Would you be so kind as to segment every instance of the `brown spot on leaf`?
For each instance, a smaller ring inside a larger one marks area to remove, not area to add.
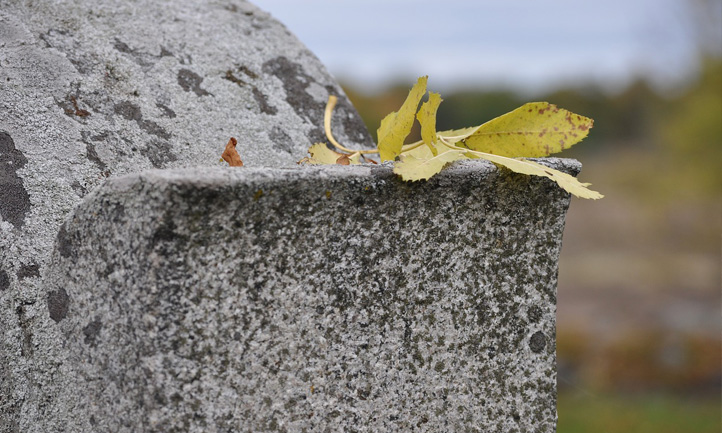
[[[349,155],[343,154],[339,156],[336,161],[336,164],[343,165],[350,165],[350,160],[348,156]]]
[[[235,167],[242,167],[243,163],[236,149],[237,141],[234,137],[231,137],[227,144],[223,153],[222,154],[222,159],[226,161],[230,166]]]

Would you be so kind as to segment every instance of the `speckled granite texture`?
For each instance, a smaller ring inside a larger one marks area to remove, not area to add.
[[[86,198],[60,228],[46,282],[48,294],[46,308],[52,323],[34,341],[64,346],[64,357],[44,383],[38,383],[45,401],[19,431],[178,432],[554,432],[556,423],[555,320],[557,264],[569,195],[546,179],[513,174],[480,160],[459,163],[429,182],[409,184],[399,181],[388,167],[302,167],[291,169],[204,169],[151,171],[110,180]],[[580,166],[574,160],[546,159],[548,165],[576,174]],[[44,339],[56,332],[61,338]]]
[[[509,174],[481,161],[460,164],[428,183],[403,184],[386,167],[290,168],[322,134],[323,109],[329,93],[342,96],[333,121],[334,135],[346,143],[367,147],[372,142],[358,115],[320,62],[277,21],[243,0],[0,0],[0,433],[91,432],[424,432],[553,432],[555,423],[554,323],[556,268],[568,195],[547,180]],[[236,136],[247,169],[222,168],[217,159],[229,137]],[[580,168],[575,162],[551,159],[546,162],[573,173]]]
[[[280,23],[250,3],[240,0],[0,0],[0,432],[23,432],[18,419],[30,419],[39,406],[47,405],[35,389],[55,368],[37,335],[51,324],[45,303],[48,295],[41,281],[58,229],[70,210],[89,192],[107,178],[154,168],[220,167],[219,157],[229,137],[235,136],[247,167],[289,167],[306,155],[309,145],[323,138],[323,112],[329,93],[340,96],[340,105],[334,116],[333,131],[344,141],[362,147],[373,144],[361,120],[337,84],[317,58]]]

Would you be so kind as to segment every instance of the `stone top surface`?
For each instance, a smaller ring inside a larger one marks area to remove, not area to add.
[[[428,182],[404,183],[387,166],[193,169],[150,171],[109,180],[85,199],[60,228],[51,265],[45,277],[48,292],[43,326],[34,341],[43,342],[36,351],[56,354],[54,374],[36,377],[39,395],[50,404],[26,408],[24,427],[50,431],[61,425],[71,429],[121,432],[140,431],[366,431],[553,431],[556,421],[554,320],[557,261],[569,195],[547,179],[514,174],[483,161],[465,161],[452,166]],[[572,174],[580,170],[577,161],[550,159],[542,162]]]
[[[489,186],[484,184],[500,176],[538,181],[537,177],[516,174],[506,169],[500,169],[488,160],[463,160],[452,163],[430,181],[404,182],[392,173],[393,165],[389,163],[379,164],[364,164],[344,166],[340,165],[311,165],[303,164],[292,167],[270,169],[253,167],[209,169],[201,168],[158,170],[150,170],[109,179],[101,186],[104,193],[115,190],[122,190],[140,181],[161,185],[187,185],[201,188],[221,187],[235,184],[268,183],[279,183],[283,189],[283,183],[291,181],[326,179],[341,181],[355,179],[364,179],[370,182],[374,182],[380,179],[394,183],[398,189],[423,189],[426,184],[439,184],[450,188],[457,179],[470,177],[478,181],[481,189]],[[581,170],[582,164],[574,159],[549,157],[551,158],[533,158],[532,160],[561,171],[576,176]],[[548,181],[550,187],[557,188],[553,181]]]

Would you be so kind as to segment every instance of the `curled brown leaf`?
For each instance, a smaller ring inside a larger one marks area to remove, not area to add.
[[[234,137],[231,137],[226,146],[224,151],[221,156],[230,166],[241,167],[244,165],[236,149],[237,141]]]

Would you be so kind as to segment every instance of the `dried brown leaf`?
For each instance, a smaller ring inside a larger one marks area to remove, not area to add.
[[[221,156],[230,166],[238,167],[242,167],[243,163],[236,149],[237,141],[234,137],[231,137],[226,146],[224,151]]]

